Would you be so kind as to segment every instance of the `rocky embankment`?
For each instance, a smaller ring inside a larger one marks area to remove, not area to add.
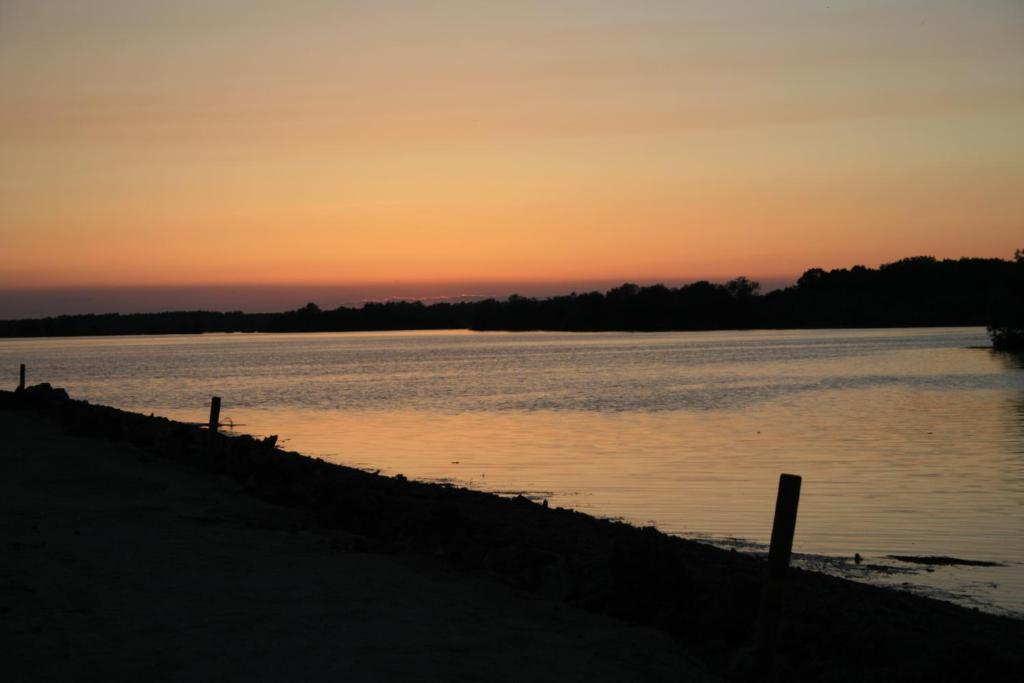
[[[53,417],[68,434],[127,442],[157,456],[237,481],[259,499],[311,512],[324,532],[339,530],[347,549],[374,553],[413,552],[463,572],[493,577],[510,585],[592,611],[656,627],[674,636],[687,651],[726,678],[746,656],[757,613],[763,562],[759,559],[662,534],[653,528],[639,528],[566,510],[445,485],[421,483],[344,467],[276,448],[275,440],[213,434],[199,427],[70,399],[63,390],[40,385],[17,392],[0,392],[0,409],[31,411]],[[794,569],[789,575],[781,630],[778,670],[779,680],[835,681],[1018,680],[1024,673],[1024,621],[981,613],[939,601]]]

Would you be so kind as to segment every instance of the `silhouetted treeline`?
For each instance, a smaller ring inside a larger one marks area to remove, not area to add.
[[[1014,267],[1004,283],[996,289],[988,330],[993,343],[994,348],[1007,351],[1024,352],[1024,250],[1017,250],[1015,254]]]
[[[239,312],[221,313],[200,311],[125,315],[81,315],[0,322],[0,336],[51,336],[225,332],[290,332],[468,328],[478,330],[649,331],[769,328],[937,326],[991,326],[994,341],[1020,339],[1024,261],[1019,251],[1014,260],[967,258],[941,261],[930,257],[913,257],[872,269],[861,266],[827,271],[813,268],[804,273],[795,286],[762,294],[757,283],[742,277],[723,284],[701,281],[675,288],[626,284],[604,293],[592,292],[538,299],[512,295],[509,299],[427,305],[417,302],[372,303],[359,307],[322,310],[313,304],[285,313],[250,314]]]

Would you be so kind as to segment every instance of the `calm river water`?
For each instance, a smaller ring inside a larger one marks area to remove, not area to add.
[[[591,513],[657,526],[667,532],[755,550],[769,538],[778,474],[789,471],[804,476],[795,546],[804,565],[872,582],[901,585],[966,604],[1024,615],[1024,363],[985,349],[984,329],[769,331],[635,334],[488,333],[446,332],[186,336],[0,340],[0,366],[10,367],[13,383],[19,361],[28,363],[30,383],[47,381],[89,401],[195,421],[205,420],[210,395],[223,396],[223,417],[239,422],[238,431],[280,435],[284,447],[346,464],[429,480],[446,480],[496,492],[518,492]],[[933,572],[891,559],[887,555],[941,555],[1002,563],[999,567],[935,567]],[[859,567],[850,559],[856,552],[866,559]]]

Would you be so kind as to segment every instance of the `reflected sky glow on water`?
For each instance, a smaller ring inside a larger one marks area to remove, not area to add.
[[[344,463],[423,479],[448,480],[492,491],[524,491],[560,505],[643,523],[683,535],[768,541],[777,475],[784,470],[805,477],[794,550],[817,555],[852,556],[856,551],[873,563],[888,555],[945,555],[1006,563],[996,568],[948,568],[867,578],[884,583],[908,583],[940,590],[961,601],[1024,614],[1024,368],[1019,361],[977,347],[987,343],[983,329],[779,331],[636,334],[487,333],[443,332],[288,335],[224,335],[0,341],[0,364],[29,363],[29,382],[48,381],[90,401],[196,421],[205,419],[210,394],[223,396],[223,416],[244,424],[239,431],[281,435],[284,447]]]

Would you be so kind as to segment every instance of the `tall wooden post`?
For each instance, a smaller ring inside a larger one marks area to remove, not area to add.
[[[221,402],[221,398],[215,395],[211,400],[209,423],[209,431],[212,433],[216,433],[219,428],[219,421]]]
[[[18,390],[25,390],[26,378],[26,367],[24,363],[20,364]]]
[[[768,560],[763,587],[756,634],[755,666],[759,676],[764,680],[772,675],[778,638],[778,628],[783,596],[784,583],[791,556],[802,478],[796,475],[782,473],[780,477]]]

